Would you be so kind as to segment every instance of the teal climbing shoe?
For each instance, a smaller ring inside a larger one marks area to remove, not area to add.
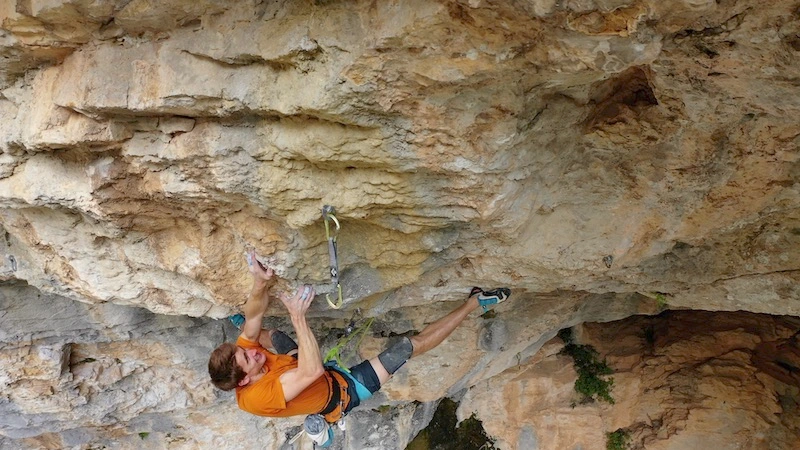
[[[478,287],[473,287],[470,293],[470,297],[478,295],[477,299],[484,312],[489,311],[489,306],[501,303],[510,297],[511,291],[509,288],[503,287],[490,290],[484,290]]]
[[[236,328],[241,330],[241,328],[245,321],[245,317],[241,314],[236,314],[229,317],[230,322],[236,327]]]

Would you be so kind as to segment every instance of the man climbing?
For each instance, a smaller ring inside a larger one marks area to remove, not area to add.
[[[315,295],[314,288],[303,286],[293,295],[282,293],[278,296],[287,309],[297,337],[297,344],[281,331],[261,329],[262,321],[270,301],[268,290],[274,282],[272,269],[264,266],[257,260],[255,252],[251,251],[248,256],[249,269],[253,277],[253,287],[243,309],[245,320],[236,343],[223,343],[212,352],[209,362],[209,371],[213,384],[223,390],[236,389],[237,406],[246,411],[260,416],[283,417],[298,415],[321,415],[327,423],[334,423],[377,391],[410,358],[426,352],[437,346],[456,329],[471,312],[480,306],[487,307],[507,299],[511,292],[506,287],[489,292],[474,287],[467,301],[445,316],[428,325],[418,334],[410,338],[404,338],[372,359],[366,360],[348,370],[323,364],[318,344],[306,320],[306,313]],[[308,432],[309,424],[308,418],[305,425]]]

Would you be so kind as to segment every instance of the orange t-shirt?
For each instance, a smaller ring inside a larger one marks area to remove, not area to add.
[[[262,378],[243,387],[236,387],[236,395],[238,406],[243,410],[256,415],[274,417],[285,417],[318,413],[324,409],[330,398],[330,375],[327,371],[296,397],[290,401],[286,403],[282,385],[279,379],[282,374],[299,366],[297,361],[293,356],[273,354],[262,347],[257,342],[253,342],[240,335],[235,344],[245,349],[256,348],[265,356],[265,367],[267,371]]]

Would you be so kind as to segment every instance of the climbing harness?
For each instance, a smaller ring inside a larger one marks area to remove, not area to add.
[[[335,215],[335,207],[326,204],[322,209],[322,215],[324,223],[328,245],[329,253],[330,271],[332,282],[335,286],[338,293],[338,299],[335,304],[331,299],[330,294],[326,294],[327,301],[332,308],[337,309],[341,308],[343,301],[341,284],[339,282],[339,275],[337,253],[337,239],[338,233],[341,227],[338,220]],[[335,228],[331,226],[330,222],[334,222]]]
[[[314,442],[314,447],[328,448],[334,442],[334,423],[342,433],[346,432],[346,424],[345,419],[349,410],[359,405],[361,401],[368,399],[374,395],[369,389],[351,374],[349,370],[342,367],[335,361],[325,362],[324,366],[334,380],[338,380],[333,384],[332,388],[341,390],[337,400],[327,407],[323,412],[308,415],[305,420],[303,430]],[[352,395],[349,387],[353,387],[355,391]],[[299,436],[295,436],[290,443],[294,442]]]

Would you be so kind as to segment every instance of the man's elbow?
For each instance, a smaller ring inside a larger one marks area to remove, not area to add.
[[[320,364],[321,365],[315,365],[312,367],[307,367],[299,372],[304,379],[311,380],[315,380],[322,376],[325,371],[324,367]]]
[[[323,375],[325,371],[323,366],[321,365],[315,368],[311,374],[309,374],[309,378],[315,379],[315,380]]]

